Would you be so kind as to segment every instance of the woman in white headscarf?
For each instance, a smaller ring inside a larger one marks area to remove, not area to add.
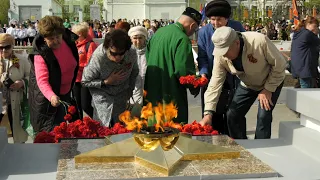
[[[135,89],[134,89],[132,98],[130,99],[130,103],[133,104],[143,105],[143,94],[145,75],[147,67],[147,63],[145,55],[147,42],[148,34],[147,30],[143,27],[141,26],[137,26],[132,28],[131,28],[128,33],[131,39],[132,43],[133,43],[132,48],[136,50],[138,58],[137,57],[137,62],[139,69],[139,74],[136,80]]]

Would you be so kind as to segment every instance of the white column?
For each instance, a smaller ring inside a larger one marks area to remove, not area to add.
[[[79,14],[79,22],[83,22],[83,12],[81,8],[80,7]]]

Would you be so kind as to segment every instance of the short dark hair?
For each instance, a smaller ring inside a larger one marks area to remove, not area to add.
[[[110,32],[105,35],[105,39],[103,45],[105,48],[106,49],[111,48],[109,47],[114,47],[119,50],[129,50],[131,47],[132,43],[130,38],[126,32],[122,30],[118,29],[119,30],[114,30]]]

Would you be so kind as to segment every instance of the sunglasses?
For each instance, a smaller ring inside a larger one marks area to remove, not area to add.
[[[5,46],[0,46],[0,49],[1,51],[6,50],[6,51],[11,49],[12,45],[9,45]]]
[[[113,52],[110,50],[109,49],[110,55],[115,57],[116,56],[122,56],[127,52],[125,51],[121,52],[117,53],[118,52]]]

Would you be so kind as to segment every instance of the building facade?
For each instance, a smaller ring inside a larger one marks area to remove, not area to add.
[[[85,11],[87,11],[88,6],[90,2],[87,0],[66,0],[63,2],[65,2],[63,6],[64,13],[71,15],[69,16],[77,17],[79,16],[79,12],[80,10]]]
[[[104,0],[103,5],[103,20],[110,21],[114,19],[118,19],[123,18],[130,19],[172,19],[174,20],[178,18],[185,9],[188,4],[186,0]]]
[[[62,5],[57,2],[59,1],[53,0],[40,0],[42,1],[36,0],[10,0],[10,8],[8,11],[8,15],[9,21],[13,19],[22,22],[28,19],[34,22],[37,20],[39,20],[43,17],[47,15],[60,14],[62,15]]]

